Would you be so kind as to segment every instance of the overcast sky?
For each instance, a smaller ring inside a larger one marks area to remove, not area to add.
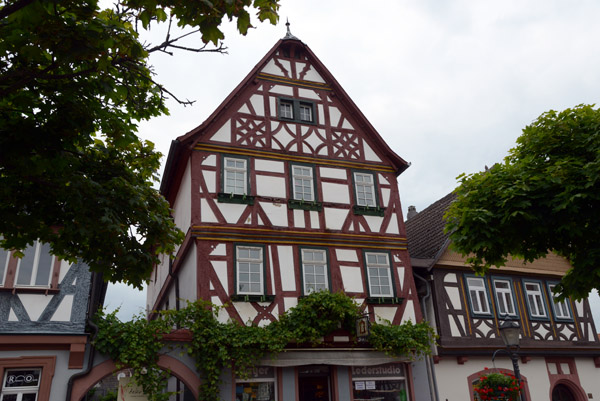
[[[394,151],[412,165],[399,177],[400,193],[404,214],[410,204],[420,211],[455,188],[458,174],[475,172],[502,160],[525,126],[547,110],[560,110],[580,104],[600,103],[600,2],[593,0],[506,0],[501,2],[484,0],[404,0],[371,2],[347,0],[281,0],[280,23],[276,26],[260,23],[244,37],[235,33],[234,24],[224,25],[228,55],[177,52],[174,56],[155,54],[151,58],[158,80],[178,97],[197,101],[190,108],[169,102],[171,114],[140,124],[139,135],[153,142],[164,155],[163,166],[171,141],[201,124],[285,33],[285,19],[289,18],[292,33],[312,49]],[[122,320],[144,309],[145,295],[120,286],[109,287],[106,302],[108,310],[120,306]],[[600,322],[600,303],[595,296],[593,304],[596,322]],[[145,37],[150,41],[160,41],[161,32],[155,29]]]

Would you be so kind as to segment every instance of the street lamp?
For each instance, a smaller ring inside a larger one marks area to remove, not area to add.
[[[506,347],[506,350],[499,349],[494,352],[492,359],[493,362],[498,351],[506,351],[509,355],[510,359],[512,360],[513,368],[517,382],[520,386],[521,378],[518,362],[518,353],[520,337],[520,327],[518,322],[505,320],[500,324],[499,329],[502,339]],[[521,401],[526,401],[524,391],[520,391]],[[512,348],[516,348],[514,352]]]

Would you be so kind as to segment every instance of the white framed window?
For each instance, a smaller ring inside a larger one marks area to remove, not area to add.
[[[276,373],[274,367],[260,366],[256,366],[251,369],[247,379],[236,379],[235,388],[235,401],[277,401],[276,380]]]
[[[236,246],[236,264],[237,284],[236,293],[244,295],[263,295],[264,291],[264,276],[263,247],[241,246]]]
[[[248,162],[246,159],[229,157],[224,157],[223,178],[224,181],[223,186],[223,192],[227,194],[232,194],[241,195],[248,194],[247,175],[247,168]]]
[[[369,287],[369,295],[372,297],[392,297],[394,296],[393,292],[391,270],[389,262],[389,256],[387,253],[367,252],[365,254],[368,281]]]
[[[317,249],[302,249],[301,251],[303,278],[303,286],[304,294],[307,295],[315,291],[328,290],[329,286],[326,251]]]
[[[279,107],[280,117],[283,118],[290,119],[294,119],[294,115],[293,110],[294,109],[293,102],[289,101],[281,100],[279,102]]]
[[[18,262],[15,286],[31,286],[44,287],[49,286],[51,273],[54,263],[54,257],[50,252],[50,245],[38,241],[24,250],[24,256]]]
[[[37,401],[41,378],[41,369],[7,369],[4,374],[2,389],[0,396],[0,401]]]
[[[493,281],[498,307],[498,313],[500,317],[505,316],[515,316],[517,315],[515,307],[513,300],[512,290],[510,281],[506,280],[495,279]]]
[[[529,310],[531,317],[542,318],[547,318],[546,310],[543,299],[543,295],[541,287],[539,283],[535,282],[524,282],[525,292],[526,292],[527,300],[529,306]]]
[[[489,306],[487,290],[484,279],[481,277],[467,277],[466,279],[472,311],[475,314],[490,314],[490,310]]]
[[[292,175],[293,195],[293,199],[299,200],[310,201],[315,201],[314,191],[314,187],[313,168],[309,166],[296,165],[292,165]]]
[[[10,251],[0,248],[0,287],[4,286],[5,278],[8,267],[8,265],[10,258]]]
[[[557,319],[572,319],[571,311],[566,301],[557,301],[553,295],[553,291],[556,285],[554,284],[549,284],[548,287],[550,291],[550,295],[552,298],[554,314]]]
[[[375,184],[373,174],[358,172],[354,172],[354,181],[356,197],[356,204],[359,206],[367,206],[372,207],[376,206],[375,189]]]
[[[313,112],[312,105],[310,104],[304,103],[300,103],[299,108],[299,116],[301,121],[308,122],[313,122]]]

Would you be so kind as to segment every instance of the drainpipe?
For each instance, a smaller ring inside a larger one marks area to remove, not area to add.
[[[92,317],[104,302],[106,290],[108,284],[104,282],[102,273],[93,273],[94,281],[94,288],[92,288],[88,297],[88,314],[87,325],[92,329],[89,337],[89,341],[86,345],[86,349],[88,352],[88,362],[85,370],[75,374],[70,377],[67,386],[66,401],[71,401],[72,390],[73,384],[75,380],[88,374],[92,370],[95,353],[95,348],[91,343],[91,342],[98,332],[98,327],[94,323]],[[96,310],[94,310],[94,305],[97,305]]]
[[[436,376],[434,367],[433,366],[433,356],[429,356],[425,358],[426,366],[428,372],[429,380],[430,393],[432,401],[438,401],[439,399],[438,389]],[[426,305],[427,300],[431,297],[430,282],[417,274],[413,272],[413,276],[418,279],[425,283],[426,287],[426,294],[420,301],[421,307],[425,320],[429,322]]]

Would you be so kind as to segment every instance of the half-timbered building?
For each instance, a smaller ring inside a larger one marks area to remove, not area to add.
[[[102,303],[106,287],[100,277],[91,273],[84,263],[72,264],[61,260],[50,254],[48,245],[37,242],[24,250],[21,258],[15,257],[14,253],[0,249],[0,401],[51,401],[67,399],[71,380],[86,370],[90,349],[87,322]]]
[[[410,209],[406,227],[412,264],[419,283],[427,281],[427,288],[423,288],[424,313],[439,335],[439,345],[436,351],[433,373],[440,401],[474,400],[473,385],[486,368],[513,372],[512,362],[500,351],[492,364],[493,352],[504,347],[499,331],[499,324],[506,320],[520,323],[520,369],[525,382],[525,396],[528,401],[581,401],[600,398],[600,347],[588,300],[576,301],[568,299],[560,303],[554,299],[552,290],[570,266],[566,260],[552,253],[532,263],[511,259],[500,269],[492,268],[486,276],[477,276],[470,270],[465,258],[450,249],[448,237],[443,231],[444,226],[443,215],[454,198],[454,194],[449,194],[419,213]]]
[[[297,304],[299,298],[314,291],[342,291],[356,298],[373,319],[385,319],[395,324],[422,319],[409,259],[396,177],[408,167],[408,163],[392,151],[327,69],[305,44],[290,34],[288,29],[288,34],[274,46],[203,124],[173,141],[160,190],[172,206],[176,225],[186,233],[186,239],[172,259],[166,254],[163,263],[156,267],[148,291],[148,310],[179,308],[184,300],[205,299],[224,308],[218,317],[224,321],[232,319],[245,324],[266,325]],[[290,350],[275,360],[264,360],[252,380],[242,381],[225,373],[221,395],[223,400],[246,400],[260,386],[261,400],[337,400],[368,399],[385,393],[388,399],[414,400],[413,370],[410,364],[362,347],[351,348],[348,334],[339,333],[326,337],[329,347]]]

